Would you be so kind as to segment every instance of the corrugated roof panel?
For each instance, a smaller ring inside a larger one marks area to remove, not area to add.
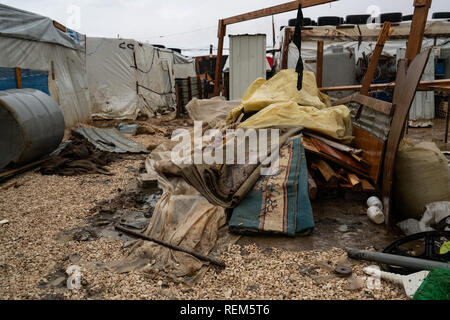
[[[145,147],[129,139],[121,134],[115,129],[84,128],[78,128],[74,131],[83,136],[98,149],[103,151],[117,153],[150,153],[145,148]]]

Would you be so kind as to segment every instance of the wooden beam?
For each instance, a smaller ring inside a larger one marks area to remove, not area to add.
[[[293,32],[289,32],[291,31],[287,29],[284,29],[285,33],[284,37],[282,54],[281,63],[281,68],[283,69],[287,69],[288,67],[289,46],[293,36]]]
[[[224,37],[226,36],[226,26],[232,24],[251,20],[296,10],[298,9],[300,3],[302,4],[302,8],[306,8],[327,3],[333,2],[338,0],[299,0],[259,10],[224,19],[219,20],[218,35],[219,40],[218,45],[218,50],[216,64],[216,70],[214,88],[214,95],[217,96],[221,93],[221,67],[223,52]],[[283,63],[287,64],[287,60]]]
[[[15,69],[16,85],[17,88],[20,89],[22,88],[22,82],[21,73],[21,69],[17,67]]]
[[[414,0],[414,6],[415,8],[408,41],[407,45],[406,54],[406,59],[408,64],[421,52],[423,39],[429,11],[433,0]]]
[[[347,97],[334,102],[332,106],[343,105],[352,102],[356,102],[390,116],[392,115],[393,107],[392,103],[391,103],[370,97],[362,95],[358,93],[353,94]]]
[[[225,25],[228,25],[260,18],[292,11],[297,10],[300,3],[302,4],[302,8],[306,8],[314,6],[328,3],[333,2],[338,0],[297,0],[263,9],[254,11],[228,18],[223,20]]]
[[[376,47],[371,57],[369,65],[366,73],[362,82],[362,85],[360,93],[366,96],[369,94],[369,89],[373,79],[377,67],[385,44],[387,39],[391,32],[391,22],[385,22],[381,31],[377,42]]]
[[[417,90],[422,91],[431,91],[435,88],[441,86],[450,85],[450,79],[443,79],[439,80],[433,80],[421,81]],[[360,91],[362,86],[360,85],[350,85],[346,86],[326,87],[320,88],[318,89],[323,92],[342,91]],[[388,88],[392,88],[396,86],[396,81],[391,83],[383,84],[371,84],[370,90],[383,90]]]
[[[214,94],[215,96],[219,96],[221,89],[222,67],[223,48],[224,44],[224,38],[226,34],[226,26],[223,21],[224,20],[219,20],[218,35],[219,40],[218,45],[218,50],[216,60],[215,82],[214,83]]]
[[[323,83],[323,62],[324,46],[324,42],[322,41],[318,41],[317,44],[317,51],[316,70],[316,75],[317,85],[319,88],[322,87]]]
[[[397,85],[394,92],[393,103],[395,106],[395,110],[387,142],[383,173],[382,190],[384,208],[386,219],[386,224],[388,228],[392,228],[393,219],[391,214],[392,208],[392,200],[394,177],[394,173],[397,153],[411,107],[416,91],[418,85],[425,69],[431,50],[430,49],[423,52],[419,55],[408,65],[406,60],[400,60],[397,72]]]

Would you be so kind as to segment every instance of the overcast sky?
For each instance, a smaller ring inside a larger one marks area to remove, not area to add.
[[[131,38],[152,44],[158,44],[185,49],[208,49],[210,44],[217,46],[217,24],[219,19],[287,2],[287,0],[175,0],[2,0],[2,3],[49,17],[88,36]],[[305,9],[304,16],[315,19],[319,16],[330,15],[335,15],[344,17],[349,14],[365,14],[369,8],[385,12],[401,12],[405,14],[413,14],[413,0],[341,0],[336,2]],[[268,40],[272,41],[272,19],[268,17],[260,19],[229,26],[227,30],[228,34],[261,33],[267,34]],[[296,16],[295,11],[274,16],[277,34],[281,26],[287,25],[287,21]],[[450,11],[450,0],[434,0],[430,13],[440,11]]]

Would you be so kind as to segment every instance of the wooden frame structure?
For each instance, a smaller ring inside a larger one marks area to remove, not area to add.
[[[306,8],[336,1],[338,0],[296,0],[298,1],[293,1],[279,5],[263,9],[247,13],[224,19],[219,20],[218,27],[218,51],[217,56],[214,89],[214,95],[217,96],[221,93],[221,77],[222,69],[221,71],[222,62],[224,39],[226,35],[226,26],[237,23],[256,19],[273,15],[297,10],[301,3],[302,8]]]

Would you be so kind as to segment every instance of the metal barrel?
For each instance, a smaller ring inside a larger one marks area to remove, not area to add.
[[[57,103],[49,96],[41,91],[33,89],[16,89],[10,90],[0,91],[0,171],[11,168],[17,165],[21,165],[29,163],[53,152],[60,144],[64,136],[65,124],[63,115]]]

